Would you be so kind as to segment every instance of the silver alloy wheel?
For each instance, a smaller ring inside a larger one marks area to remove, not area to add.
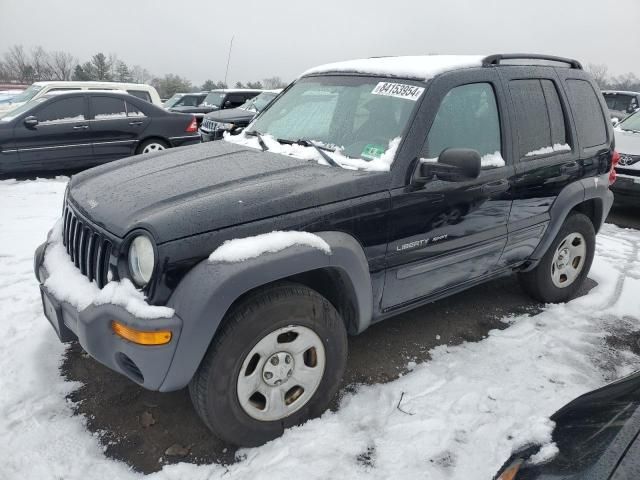
[[[143,154],[156,152],[159,151],[165,150],[165,146],[159,143],[151,143],[147,145],[146,145],[142,152]]]
[[[575,232],[566,236],[559,244],[554,255],[551,266],[551,276],[554,285],[559,288],[564,288],[570,286],[574,282],[581,272],[584,266],[586,258],[587,250],[586,242],[582,234]]]
[[[239,402],[244,411],[254,419],[262,421],[275,421],[289,416],[304,406],[313,396],[323,378],[326,360],[324,346],[319,336],[311,329],[298,325],[292,325],[276,330],[268,334],[257,343],[245,358],[237,379],[237,393]]]

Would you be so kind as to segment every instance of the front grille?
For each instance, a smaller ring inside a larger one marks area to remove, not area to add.
[[[626,154],[622,153],[624,154],[620,154],[619,166],[625,167],[626,166],[630,166],[640,161],[640,155],[632,155]]]
[[[95,281],[100,289],[108,283],[109,260],[113,247],[112,243],[89,224],[81,219],[67,204],[64,209],[63,220],[63,244],[76,267],[91,281]]]
[[[212,132],[216,129],[216,122],[210,119],[204,118],[201,127],[202,129],[207,131]]]

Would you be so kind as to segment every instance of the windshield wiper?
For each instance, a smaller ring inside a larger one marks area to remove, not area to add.
[[[269,149],[268,148],[263,138],[261,133],[255,130],[251,131],[248,131],[244,134],[251,136],[255,136],[257,139],[262,151],[266,151]]]
[[[318,145],[314,142],[310,140],[306,139],[299,139],[295,141],[283,139],[277,139],[278,143],[293,144],[298,144],[303,146],[312,147],[321,155],[324,160],[332,166],[339,167],[343,166],[335,160],[328,154],[324,151],[329,149],[327,149]]]

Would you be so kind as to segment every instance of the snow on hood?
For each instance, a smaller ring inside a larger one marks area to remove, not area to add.
[[[425,56],[408,56],[388,57],[361,59],[332,63],[314,67],[304,72],[301,76],[320,73],[341,72],[347,72],[394,77],[406,78],[425,81],[430,79],[439,74],[457,69],[482,66],[482,60],[487,56],[483,55],[427,55]]]
[[[44,265],[50,275],[43,285],[58,299],[69,303],[81,312],[92,304],[95,305],[112,304],[121,306],[133,315],[142,318],[155,318],[164,317],[169,318],[173,316],[174,310],[168,307],[152,306],[146,303],[144,295],[127,279],[117,282],[110,282],[101,290],[95,282],[91,282],[75,267],[62,243],[62,223],[59,219],[52,229],[45,255]]]
[[[326,153],[343,168],[353,170],[378,171],[389,171],[395,157],[396,152],[402,137],[396,137],[390,141],[387,149],[383,155],[370,161],[343,156],[341,148],[331,152]],[[315,161],[322,165],[328,165],[328,163],[318,152],[314,147],[295,144],[283,144],[277,141],[273,136],[265,134],[262,138],[269,152],[281,154],[309,161]],[[227,142],[262,150],[257,136],[248,136],[243,132],[238,135],[231,135],[226,131],[223,137]],[[322,142],[314,142],[321,146]]]
[[[322,251],[328,255],[331,253],[330,247],[325,240],[318,236],[309,232],[291,231],[274,231],[269,233],[249,237],[234,239],[226,241],[213,252],[209,257],[209,261],[214,262],[240,262],[248,259],[255,258],[265,253],[275,253],[295,245],[305,245]]]

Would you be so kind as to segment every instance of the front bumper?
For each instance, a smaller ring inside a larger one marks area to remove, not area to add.
[[[209,142],[211,141],[222,140],[224,131],[217,129],[211,131],[200,128],[199,132],[202,142]]]
[[[92,357],[109,368],[122,374],[149,390],[162,390],[162,384],[171,366],[182,328],[182,320],[175,314],[170,318],[137,318],[123,307],[113,304],[91,305],[80,312],[69,303],[56,298],[44,285],[49,275],[44,265],[46,242],[37,248],[34,257],[34,268],[36,277],[39,281],[45,315],[63,343],[77,339],[86,352]],[[132,328],[143,330],[172,330],[172,340],[164,345],[145,346],[136,344],[121,338],[112,331],[110,323],[115,320]]]
[[[615,182],[609,187],[614,194],[614,201],[617,203],[627,203],[635,205],[640,205],[640,176],[636,176],[618,173]]]

